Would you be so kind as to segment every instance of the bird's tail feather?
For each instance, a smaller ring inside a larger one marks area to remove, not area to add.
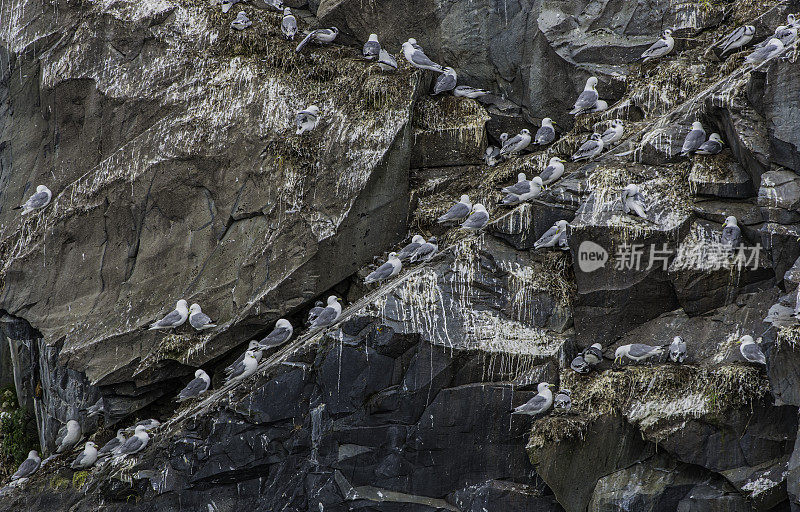
[[[295,52],[299,52],[303,49],[302,48],[306,46],[310,40],[314,35],[314,32],[311,32],[300,42],[296,48]]]

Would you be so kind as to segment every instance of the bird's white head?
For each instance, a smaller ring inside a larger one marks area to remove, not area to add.
[[[527,178],[525,173],[519,173],[518,176],[518,182],[525,181]]]
[[[710,140],[717,142],[722,142],[721,136],[717,133],[712,133],[709,138],[710,138]]]
[[[409,38],[407,42],[412,45],[417,44],[417,40],[414,38]]]
[[[289,7],[285,7],[284,10],[284,16],[287,16],[292,15],[291,9]]]
[[[44,185],[38,185],[36,189],[37,193],[46,191],[49,189]]]
[[[193,303],[189,308],[190,313],[194,314],[195,313],[199,313],[201,312],[201,308],[199,304],[195,303]]]
[[[549,160],[549,165],[552,165],[556,163],[564,163],[564,160],[559,157],[551,157],[550,162]]]
[[[593,348],[597,348],[596,349],[602,350],[602,345],[600,343],[596,343],[590,346]]]
[[[664,31],[664,37],[666,38],[671,36],[673,32],[671,29],[667,29],[665,30]]]
[[[542,119],[542,121],[541,126],[546,127],[552,127],[552,119],[548,117],[546,117]]]
[[[549,390],[552,386],[552,385],[546,382],[540,382],[542,383],[538,384],[537,389],[539,393],[542,393]]]
[[[675,336],[673,339],[673,343],[681,343],[683,341],[681,337],[679,336]]]
[[[602,137],[601,134],[597,133],[593,133],[590,139],[596,141],[600,141]]]
[[[378,38],[377,34],[373,34],[375,33],[369,35],[369,41],[374,42],[378,42]]]
[[[202,369],[198,369],[195,373],[195,378],[202,378],[205,374],[205,373]]]
[[[176,305],[176,309],[179,311],[186,311],[188,310],[187,305],[187,301],[183,299],[181,299],[177,301]]]
[[[743,345],[747,345],[754,344],[755,342],[752,336],[750,335],[745,335],[740,338],[739,343]]]
[[[289,329],[291,329],[291,324],[288,320],[281,318],[276,323],[276,327],[281,327]]]
[[[749,36],[755,34],[755,26],[751,25],[746,25],[745,28],[745,34]]]
[[[540,186],[544,185],[543,184],[543,182],[540,176],[535,176],[531,181],[531,182]]]
[[[471,204],[471,202],[468,195],[465,194],[460,197],[460,202],[463,203],[467,204]]]
[[[424,237],[423,237],[420,235],[414,235],[412,238],[412,243],[420,243],[420,244],[425,242]]]
[[[568,224],[568,221],[562,219],[556,222],[556,226],[558,226],[559,230],[563,230],[567,228]]]
[[[728,216],[725,221],[723,225],[723,227],[736,226],[738,227],[738,222],[735,216]]]
[[[692,123],[692,130],[703,130],[703,126],[701,122],[700,121],[696,121]]]
[[[585,90],[594,90],[599,80],[595,77],[593,76],[588,79],[586,83]]]
[[[31,450],[28,454],[28,458],[37,458],[38,456],[38,452],[35,450]]]
[[[388,256],[389,261],[390,260],[397,259],[397,253],[395,252],[390,252]]]
[[[796,15],[791,13],[787,15],[787,23],[789,26],[794,25],[796,21]]]
[[[135,428],[135,434],[147,433],[146,432],[146,427],[143,425],[137,425]]]
[[[330,306],[336,304],[339,300],[337,297],[332,295],[333,296],[329,296],[327,300],[327,304]]]
[[[474,205],[473,210],[475,212],[486,212],[484,205],[478,203]]]
[[[620,119],[615,119],[612,123],[613,126],[622,126],[623,124],[622,120]]]
[[[317,106],[312,104],[306,110],[313,113],[313,114],[318,115],[320,111],[320,110]]]
[[[506,139],[507,141],[509,137],[509,134],[507,133],[503,133],[500,135],[500,139],[501,143],[505,143]]]
[[[522,128],[521,133],[526,135],[530,135],[530,131],[527,129],[523,129]]]
[[[245,357],[255,359],[255,351],[253,350],[247,350],[245,353]]]
[[[634,195],[638,193],[639,193],[639,187],[635,184],[630,184],[625,187],[625,189],[629,194]]]
[[[86,447],[96,448],[97,446],[94,442],[90,441],[89,440],[86,444]]]
[[[258,340],[251,340],[248,345],[248,350],[253,350],[258,349],[259,345],[260,345]]]

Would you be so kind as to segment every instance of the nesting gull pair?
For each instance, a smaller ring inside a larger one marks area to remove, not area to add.
[[[666,29],[663,33],[662,37],[647,49],[641,56],[645,60],[642,62],[647,62],[650,60],[662,57],[670,53],[674,47],[674,40],[672,36],[672,30]]]
[[[584,89],[578,97],[573,108],[570,112],[570,114],[576,115],[584,113],[596,112],[608,109],[608,106],[606,102],[599,99],[599,95],[596,89],[598,81],[597,77],[591,76],[587,81]]]
[[[583,143],[579,149],[572,156],[573,161],[589,160],[599,155],[604,150],[604,143],[601,134],[597,133],[593,133],[590,138],[590,139]]]
[[[574,358],[570,365],[571,368],[578,373],[584,374],[589,372],[603,361],[602,345],[599,343],[595,343],[587,348]]]
[[[434,236],[428,241],[420,235],[414,235],[411,242],[401,249],[397,256],[401,261],[408,261],[412,262],[419,261],[424,261],[433,257],[438,250],[437,240]]]
[[[311,322],[311,328],[321,328],[329,326],[336,322],[342,314],[342,307],[340,303],[340,299],[333,295],[328,297],[326,307],[320,309]]]
[[[519,174],[523,179],[513,186],[505,189],[506,194],[501,203],[506,206],[514,206],[530,200],[540,195],[543,188],[542,178],[537,176],[530,180],[526,180],[524,174]]]
[[[500,147],[492,146],[488,146],[485,152],[484,156],[484,160],[488,167],[493,167],[502,162],[506,159],[506,156],[501,154],[502,147],[503,147],[510,136],[506,133],[502,133],[500,136]]]
[[[149,330],[167,329],[171,329],[179,327],[184,324],[188,318],[190,324],[196,331],[202,331],[216,327],[210,317],[203,313],[199,304],[194,303],[187,310],[187,300],[181,299],[176,304],[176,308],[160,320],[150,325]]]
[[[316,128],[318,124],[320,115],[320,109],[315,105],[312,105],[298,112],[295,117],[295,123],[297,127],[296,135],[301,135]]]
[[[637,184],[628,184],[622,192],[622,198],[623,210],[626,214],[630,214],[632,212],[636,215],[647,220],[645,199]]]
[[[240,31],[244,30],[252,25],[252,21],[249,19],[244,11],[239,11],[236,18],[232,21],[230,25],[232,29],[238,30]]]

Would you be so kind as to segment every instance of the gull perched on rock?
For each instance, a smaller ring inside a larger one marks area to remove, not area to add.
[[[644,62],[667,55],[674,49],[674,40],[672,37],[672,30],[666,29],[663,33],[662,37],[647,49],[641,56],[644,60]]]
[[[780,54],[784,50],[784,46],[781,40],[777,38],[771,38],[766,45],[754,51],[746,57],[745,61],[756,64],[766,61]]]
[[[319,121],[320,109],[315,105],[311,105],[305,109],[300,111],[296,114],[295,121],[297,128],[296,134],[301,135],[305,132],[315,129]]]
[[[189,316],[189,311],[187,307],[187,300],[181,299],[177,301],[175,309],[160,320],[151,324],[148,330],[163,329],[170,329],[178,327],[184,324]]]
[[[402,45],[404,55],[407,61],[413,66],[419,69],[434,71],[440,73],[444,73],[444,68],[427,57],[420,47],[416,44],[416,40],[410,39]]]
[[[385,49],[381,48],[377,62],[380,69],[384,71],[388,71],[397,70],[398,66],[396,59],[387,51]]]
[[[565,414],[569,412],[572,404],[571,400],[571,396],[570,390],[566,389],[559,390],[554,399],[553,404],[554,411],[561,414]]]
[[[591,371],[592,367],[585,360],[582,354],[578,354],[572,361],[570,364],[570,368],[580,374],[585,374]]]
[[[721,55],[740,48],[748,44],[754,37],[756,30],[754,26],[749,25],[739,27],[729,34],[719,43],[716,46],[722,50]]]
[[[221,0],[221,4],[222,12],[226,13],[231,9],[233,5],[240,2],[242,0]]]
[[[117,456],[122,456],[134,454],[139,452],[145,448],[149,442],[150,437],[145,427],[140,425],[136,426],[134,435],[127,439],[125,441],[116,451]]]
[[[461,228],[471,231],[476,231],[484,228],[489,223],[489,215],[485,208],[482,204],[479,203],[474,205],[472,212],[466,220],[461,224]]]
[[[372,33],[374,34],[370,34],[368,41],[363,45],[362,52],[363,57],[367,60],[374,60],[378,58],[380,54],[381,50],[381,46],[378,40],[377,34]]]
[[[179,402],[194,398],[206,392],[209,388],[211,384],[211,380],[208,374],[203,369],[198,369],[195,373],[195,378],[186,385],[179,393],[177,399]]]
[[[660,357],[664,351],[664,347],[658,346],[653,346],[637,343],[620,346],[615,352],[615,362],[621,362],[623,358],[626,358],[637,362],[646,361],[652,358]]]
[[[686,344],[680,336],[675,336],[669,348],[669,358],[674,362],[679,363],[683,363],[686,358]]]
[[[681,152],[681,156],[685,156],[694,152],[700,148],[706,139],[706,133],[700,121],[696,121],[692,123],[692,128],[685,138]]]
[[[341,315],[342,309],[340,301],[337,297],[332,295],[327,298],[327,305],[311,323],[311,328],[317,328],[326,327],[336,322]]]
[[[420,235],[414,235],[411,242],[401,249],[397,254],[398,260],[405,261],[410,259],[411,257],[422,244],[425,243],[425,239]]]
[[[457,72],[451,67],[445,67],[443,72],[437,78],[434,85],[434,90],[432,94],[435,95],[455,89],[457,81]]]
[[[48,187],[44,185],[38,185],[35,192],[25,203],[13,209],[22,209],[21,215],[25,215],[33,211],[41,209],[47,206],[51,201],[52,197],[52,193]]]
[[[326,45],[332,43],[336,38],[338,34],[338,28],[334,27],[328,28],[316,29],[309,33],[298,45],[295,51],[299,52],[312,40],[318,44]]]
[[[293,334],[293,328],[291,324],[288,320],[282,318],[276,321],[275,328],[265,337],[258,342],[261,349],[264,350],[279,346],[287,342]]]
[[[572,155],[572,160],[577,161],[591,159],[600,154],[604,148],[604,144],[600,133],[593,133],[589,140],[583,143],[576,153]]]
[[[704,155],[714,155],[719,153],[722,151],[723,145],[722,139],[718,133],[712,133],[707,141],[702,144],[695,152],[695,154]]]
[[[244,379],[255,373],[258,367],[258,363],[252,350],[247,350],[241,362],[236,365],[228,376],[227,382]]]
[[[444,215],[440,216],[437,220],[438,223],[442,223],[452,221],[460,221],[467,218],[471,212],[473,205],[467,194],[460,196],[460,201],[454,204]]]
[[[722,230],[721,241],[722,245],[731,250],[737,248],[741,242],[741,230],[738,225],[738,222],[735,216],[728,216],[723,224]]]
[[[195,330],[200,331],[210,329],[216,327],[210,317],[203,313],[199,304],[193,303],[189,309],[189,320],[190,324]]]
[[[564,172],[564,165],[565,161],[559,157],[551,157],[547,167],[542,171],[540,175],[543,185],[550,185],[560,179]]]
[[[286,7],[284,11],[281,27],[282,32],[288,40],[293,40],[298,30],[297,21],[290,8]]]
[[[72,419],[59,429],[55,443],[56,445],[56,453],[61,453],[70,451],[79,441],[81,437],[81,427],[77,420]]]
[[[509,139],[505,142],[500,152],[500,156],[518,153],[527,148],[531,142],[531,135],[529,129],[522,129],[520,133]]]
[[[314,306],[309,310],[308,317],[308,321],[310,324],[313,320],[317,318],[320,313],[325,309],[325,304],[321,301],[316,301]]]
[[[755,343],[752,336],[748,335],[743,335],[738,342],[740,345],[740,353],[746,361],[759,364],[766,364],[766,359],[764,354],[758,344]]]
[[[517,177],[517,181],[515,184],[502,188],[500,192],[507,194],[515,194],[520,195],[529,192],[531,187],[530,182],[527,178],[526,173],[519,173]]]
[[[588,113],[592,113],[604,111],[608,109],[608,105],[606,101],[598,99],[594,106],[594,107],[589,110],[585,111]]]
[[[522,414],[534,416],[546,412],[551,406],[553,402],[553,397],[551,389],[552,386],[546,382],[542,382],[537,387],[537,394],[524,404],[519,406],[513,410],[512,414]]]
[[[420,247],[411,255],[410,261],[413,263],[420,261],[426,261],[432,258],[436,254],[438,250],[438,246],[436,237],[431,237],[429,240],[420,245]]]
[[[781,41],[784,47],[791,46],[797,38],[798,27],[792,24],[788,25],[782,25],[777,28],[773,37]]]
[[[585,349],[583,353],[583,357],[586,362],[592,366],[596,366],[600,364],[603,360],[603,356],[602,345],[599,343],[595,343]]]
[[[367,284],[375,282],[380,282],[395,276],[402,270],[402,263],[395,252],[391,252],[388,256],[388,260],[366,277],[364,282]]]
[[[118,429],[115,437],[110,440],[100,448],[99,452],[99,456],[109,455],[113,453],[124,443],[126,439],[124,434],[125,430],[123,429]]]
[[[459,97],[465,97],[471,99],[476,99],[491,94],[485,90],[464,85],[457,85],[453,90],[453,95]]]
[[[85,469],[94,465],[98,457],[98,450],[96,444],[89,440],[85,445],[84,449],[72,463],[70,467],[74,469]]]
[[[521,194],[508,193],[502,200],[502,204],[507,206],[520,204],[536,197],[541,194],[543,186],[541,177],[537,176],[529,181],[529,190]]]
[[[101,415],[105,412],[105,405],[104,400],[102,397],[95,402],[92,406],[80,411],[84,413],[86,418],[90,418]]]
[[[645,204],[645,198],[641,193],[638,185],[630,184],[625,187],[622,193],[622,197],[623,209],[626,214],[633,212],[638,216],[647,220]]]
[[[616,118],[612,123],[610,127],[601,134],[601,138],[604,144],[604,147],[607,147],[621,139],[624,133],[624,125],[622,121]]]
[[[28,478],[38,470],[41,464],[41,459],[36,450],[31,450],[28,454],[26,460],[22,462],[18,469],[11,477],[11,481],[15,481],[24,478]]]
[[[589,111],[595,108],[597,102],[599,97],[596,87],[598,80],[596,77],[592,76],[587,81],[583,92],[578,96],[573,109],[569,114],[578,114]]]
[[[556,133],[554,128],[552,122],[551,118],[545,116],[542,120],[540,128],[536,132],[534,139],[535,144],[540,145],[546,145],[552,143],[555,139]]]
[[[534,244],[534,249],[547,248],[559,246],[558,247],[563,250],[568,250],[568,239],[567,230],[568,222],[565,220],[559,220],[540,237]]]
[[[251,26],[253,22],[249,19],[244,11],[239,11],[236,18],[232,21],[230,25],[233,29],[241,31]]]
[[[226,374],[230,374],[234,371],[236,367],[240,365],[244,359],[247,352],[251,352],[256,361],[258,362],[262,359],[263,352],[259,342],[256,340],[251,340],[248,345],[248,348],[232,363],[225,369]]]

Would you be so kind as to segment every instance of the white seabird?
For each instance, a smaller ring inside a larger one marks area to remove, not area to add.
[[[325,308],[325,304],[321,301],[316,301],[314,307],[311,308],[308,313],[308,322],[311,323]]]
[[[18,469],[11,477],[11,481],[15,481],[24,478],[28,478],[38,470],[41,464],[41,459],[36,450],[31,450],[28,454],[26,460],[22,462]]]
[[[490,168],[500,163],[506,159],[506,156],[501,154],[502,146],[504,146],[509,137],[507,133],[502,133],[500,136],[500,147],[488,146],[484,155],[484,161]]]
[[[784,46],[781,40],[776,38],[771,38],[765,46],[757,49],[747,56],[745,60],[748,62],[756,64],[766,61],[774,57],[783,52]]]
[[[517,153],[527,148],[531,142],[531,135],[529,129],[522,129],[519,134],[507,140],[500,151],[500,156]]]
[[[543,187],[541,177],[537,176],[529,181],[529,189],[526,193],[518,194],[509,193],[502,199],[502,204],[508,206],[522,203],[534,198],[541,194]]]
[[[619,119],[615,119],[612,123],[610,127],[601,134],[601,138],[603,142],[605,147],[607,147],[621,139],[624,133],[624,126],[623,122]]]
[[[136,426],[134,435],[127,439],[125,441],[122,445],[117,448],[116,452],[117,456],[122,456],[134,454],[139,452],[145,448],[149,442],[150,437],[145,427],[140,425]]]
[[[258,342],[261,349],[264,350],[276,347],[284,344],[293,336],[293,327],[288,320],[282,318],[277,320],[274,329],[266,336]]]
[[[232,372],[229,375],[227,381],[242,380],[255,373],[258,367],[258,362],[256,359],[252,350],[249,350],[245,352],[243,360],[234,367]]]
[[[785,48],[792,45],[797,38],[798,28],[794,24],[790,24],[785,26],[781,26],[777,28],[775,33],[774,38],[779,39]]]
[[[31,212],[46,207],[51,201],[52,197],[52,193],[48,187],[44,185],[38,185],[35,192],[25,203],[13,209],[22,209],[21,215],[26,215]]]
[[[413,66],[419,69],[434,71],[440,73],[444,73],[444,68],[440,65],[432,61],[419,47],[415,47],[416,41],[412,42],[412,38],[403,44],[403,53],[407,61]]]
[[[502,188],[500,192],[507,194],[515,194],[520,195],[526,193],[530,191],[530,182],[527,178],[526,173],[519,173],[517,177],[517,181],[515,184]]]
[[[222,12],[226,13],[231,9],[233,5],[240,2],[242,0],[221,0],[221,4]]]
[[[598,99],[594,107],[589,110],[585,111],[588,113],[594,113],[604,111],[608,109],[608,105],[606,101],[604,100]]]
[[[718,133],[712,133],[707,141],[702,144],[695,152],[695,154],[702,155],[714,155],[719,153],[722,151],[723,145],[722,139]]]
[[[583,356],[584,360],[589,364],[593,366],[599,365],[603,360],[603,355],[602,346],[600,343],[596,343],[584,349]]]
[[[601,134],[597,133],[593,133],[589,140],[583,143],[581,147],[572,156],[572,161],[577,161],[591,159],[600,154],[604,148],[604,144],[601,137]]]
[[[513,410],[512,414],[538,415],[547,411],[551,406],[553,402],[553,397],[551,389],[552,386],[546,382],[542,382],[537,387],[538,393],[527,402],[524,404],[519,406]]]
[[[338,28],[334,27],[328,28],[316,29],[309,33],[298,45],[295,51],[299,52],[312,40],[318,44],[326,45],[332,43],[336,38],[338,34]]]
[[[96,444],[89,440],[85,445],[84,449],[72,463],[70,467],[74,469],[85,469],[91,467],[97,461],[98,455],[98,450]]]
[[[248,348],[232,363],[224,369],[227,374],[231,374],[237,366],[241,364],[244,359],[247,352],[252,352],[253,357],[259,362],[263,355],[263,351],[260,344],[257,340],[251,340],[248,344]]]
[[[571,394],[570,390],[566,389],[559,390],[554,399],[553,404],[554,411],[561,414],[565,414],[569,412],[572,404],[571,399]]]
[[[666,29],[663,33],[662,37],[646,50],[641,56],[644,60],[644,62],[667,55],[674,49],[674,40],[672,37],[672,30]]]
[[[160,426],[161,422],[156,419],[150,418],[151,419],[142,420],[138,422],[134,425],[134,428],[140,426],[144,428],[148,432]]]
[[[397,70],[398,66],[396,59],[389,52],[382,48],[381,48],[377,62],[380,69],[384,71],[388,71]]]
[[[702,146],[706,139],[706,133],[700,121],[696,121],[692,123],[692,128],[685,138],[681,152],[681,156],[685,156],[694,152]]]
[[[646,213],[645,200],[644,196],[641,193],[638,185],[630,184],[625,187],[622,193],[622,197],[623,209],[626,214],[633,212],[638,216],[642,218],[647,219]]]
[[[638,362],[661,356],[664,351],[664,347],[658,346],[653,346],[637,343],[619,346],[615,352],[615,362],[621,362],[623,358],[626,358]]]
[[[262,0],[266,5],[274,10],[279,12],[283,11],[284,7],[282,1],[280,0]]]
[[[669,357],[671,361],[678,363],[683,363],[686,358],[686,344],[680,336],[675,336],[669,348]]]
[[[151,324],[148,330],[163,329],[170,329],[178,327],[184,324],[189,316],[189,311],[187,307],[187,300],[181,299],[177,301],[175,309],[160,320]]]
[[[317,328],[326,327],[336,322],[339,318],[341,316],[342,308],[340,301],[337,297],[332,295],[327,298],[327,305],[311,323],[311,328]]]
[[[438,251],[438,246],[436,237],[431,237],[416,250],[410,259],[411,263],[430,260]]]
[[[592,110],[595,107],[599,97],[596,87],[598,80],[596,77],[592,76],[587,81],[583,92],[578,97],[575,103],[573,110],[570,111],[570,114],[578,114]]]
[[[208,374],[203,369],[198,369],[195,373],[195,378],[186,385],[179,393],[177,399],[179,402],[194,398],[206,392],[209,388],[211,384],[211,380]]]
[[[124,443],[126,439],[124,434],[125,430],[123,429],[118,429],[115,437],[109,440],[99,451],[99,456],[109,455],[113,453]]]
[[[459,97],[465,97],[471,99],[476,99],[491,94],[485,90],[464,85],[457,85],[453,90],[453,95]]]
[[[552,122],[551,118],[545,116],[542,120],[540,128],[536,132],[534,139],[535,144],[540,145],[546,145],[552,143],[555,139],[556,133],[554,128]]]
[[[582,354],[578,354],[572,361],[570,364],[570,368],[574,371],[581,374],[585,374],[591,371],[592,367],[584,359]]]
[[[210,329],[216,327],[210,317],[203,313],[199,304],[193,303],[189,309],[189,323],[195,330],[200,331]]]
[[[305,109],[300,111],[296,114],[295,121],[296,127],[297,125],[296,135],[301,135],[305,132],[315,129],[319,121],[320,109],[315,105],[311,105]]]
[[[438,224],[451,221],[460,221],[467,218],[471,212],[473,206],[467,194],[460,196],[460,201],[456,203],[444,214],[437,219]]]
[[[362,56],[367,60],[374,60],[378,58],[380,54],[381,50],[381,46],[378,40],[377,34],[372,33],[374,34],[370,34],[368,41],[363,45],[362,52]]]
[[[232,21],[230,25],[233,29],[241,31],[251,26],[253,22],[249,19],[244,11],[239,11],[236,18]]]
[[[61,453],[70,451],[79,441],[81,437],[81,427],[77,420],[72,419],[59,429],[55,443],[56,445],[56,453]]]
[[[568,248],[567,227],[569,223],[565,220],[559,220],[540,237],[534,244],[534,249],[555,247],[557,246],[562,249]]]
[[[550,185],[560,179],[564,172],[564,165],[565,161],[559,157],[551,157],[547,167],[542,171],[540,175],[543,185]]]
[[[756,30],[754,26],[749,25],[739,27],[729,34],[719,43],[716,46],[722,50],[721,55],[735,50],[741,48],[749,43],[754,37]]]
[[[435,81],[433,95],[437,95],[443,92],[451,91],[456,87],[457,79],[457,72],[451,67],[445,67],[443,73],[439,75]]]
[[[101,397],[96,403],[82,411],[85,415],[86,418],[90,418],[101,415],[105,412],[105,406],[104,399]]]
[[[737,248],[741,242],[741,230],[738,225],[738,222],[735,216],[728,216],[723,224],[722,230],[721,241],[722,245],[731,250]]]
[[[411,242],[402,248],[397,254],[398,259],[402,261],[408,261],[411,257],[422,244],[425,243],[425,239],[420,235],[414,235]]]
[[[461,228],[472,231],[476,231],[484,228],[489,223],[489,215],[485,208],[482,204],[479,203],[474,205],[472,212],[466,220],[461,224]]]
[[[389,253],[387,261],[368,275],[365,279],[365,284],[383,281],[397,275],[402,270],[402,263],[395,252]]]
[[[766,359],[764,354],[759,346],[749,334],[741,337],[738,342],[740,344],[740,353],[746,361],[759,364],[766,364]]]
[[[284,13],[281,26],[281,30],[285,37],[289,40],[293,40],[298,30],[297,21],[290,8],[286,7],[284,10]]]

